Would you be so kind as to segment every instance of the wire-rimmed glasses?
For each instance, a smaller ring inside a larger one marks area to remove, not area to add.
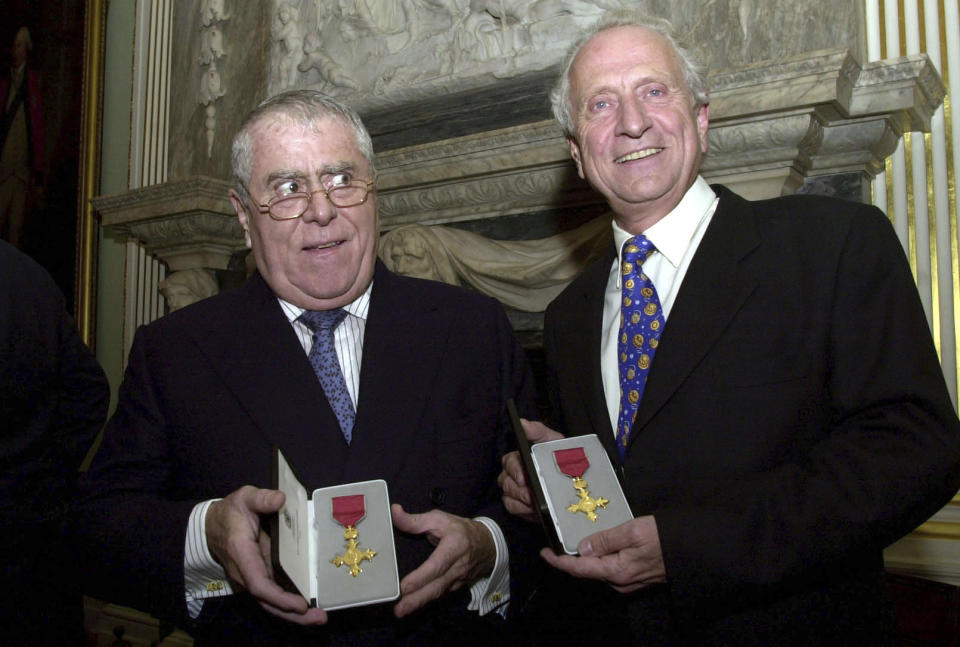
[[[265,204],[256,203],[260,210],[265,211],[275,220],[289,220],[301,217],[307,210],[313,197],[317,193],[322,193],[335,207],[344,208],[358,206],[365,203],[370,193],[374,188],[374,182],[356,179],[347,183],[333,186],[328,189],[322,188],[309,192],[297,192],[273,197]],[[241,183],[244,187],[252,200],[252,195],[249,189],[245,184]]]

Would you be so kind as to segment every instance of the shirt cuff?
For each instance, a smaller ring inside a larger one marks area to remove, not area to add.
[[[493,610],[497,611],[501,616],[505,615],[510,597],[509,553],[506,541],[502,531],[496,522],[486,517],[478,517],[473,520],[482,523],[490,532],[493,538],[496,550],[495,564],[490,576],[477,580],[470,588],[471,600],[467,610],[476,611],[482,616]]]
[[[189,517],[185,543],[184,562],[184,578],[187,607],[191,617],[195,619],[199,614],[202,607],[202,601],[207,598],[231,595],[233,590],[224,570],[209,552],[205,529],[205,518],[210,505],[219,499],[200,502],[193,509]]]

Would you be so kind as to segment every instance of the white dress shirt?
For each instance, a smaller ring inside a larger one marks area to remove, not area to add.
[[[653,284],[659,298],[666,328],[672,307],[688,268],[717,207],[718,198],[704,179],[699,175],[676,207],[643,233],[657,248],[643,263],[643,270]],[[612,428],[616,434],[620,402],[620,383],[617,353],[621,297],[620,270],[623,244],[633,236],[613,222],[613,237],[618,252],[610,270],[605,293],[601,337],[601,371],[604,393]]]
[[[206,540],[205,521],[206,512],[213,501],[205,501],[196,505],[190,515],[185,545],[185,581],[187,605],[192,618],[198,616],[205,598],[232,594],[233,590],[224,570],[210,553]],[[355,410],[357,409],[364,336],[373,283],[353,302],[343,307],[347,315],[334,331],[334,342],[341,370]],[[497,523],[486,517],[478,517],[474,519],[481,523],[490,531],[497,549],[494,568],[489,577],[478,580],[470,587],[471,600],[467,608],[483,615],[497,607],[503,613],[509,600],[509,555],[505,538]],[[312,346],[313,331],[298,318],[306,310],[278,298],[281,307],[308,356]]]

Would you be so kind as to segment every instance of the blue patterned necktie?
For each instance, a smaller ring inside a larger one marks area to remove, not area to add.
[[[618,342],[618,360],[621,392],[620,407],[616,435],[616,442],[619,454],[623,459],[644,389],[648,373],[663,329],[664,321],[659,300],[652,282],[641,270],[642,264],[656,248],[646,237],[640,235],[630,239],[624,244],[621,269],[622,292],[620,330]]]
[[[308,357],[326,395],[327,399],[339,422],[342,432],[347,443],[351,442],[353,425],[355,420],[355,410],[340,367],[334,344],[334,330],[347,314],[345,310],[338,308],[333,310],[317,311],[306,311],[299,317],[313,332],[311,349]]]

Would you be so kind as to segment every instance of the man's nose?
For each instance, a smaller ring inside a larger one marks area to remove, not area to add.
[[[619,128],[619,134],[623,134],[634,137],[639,137],[644,131],[650,127],[651,121],[646,107],[641,100],[635,97],[629,97],[620,103],[618,124]]]
[[[319,189],[310,193],[307,208],[302,217],[306,221],[314,221],[322,225],[328,224],[337,214],[337,207],[330,200],[324,189]]]

